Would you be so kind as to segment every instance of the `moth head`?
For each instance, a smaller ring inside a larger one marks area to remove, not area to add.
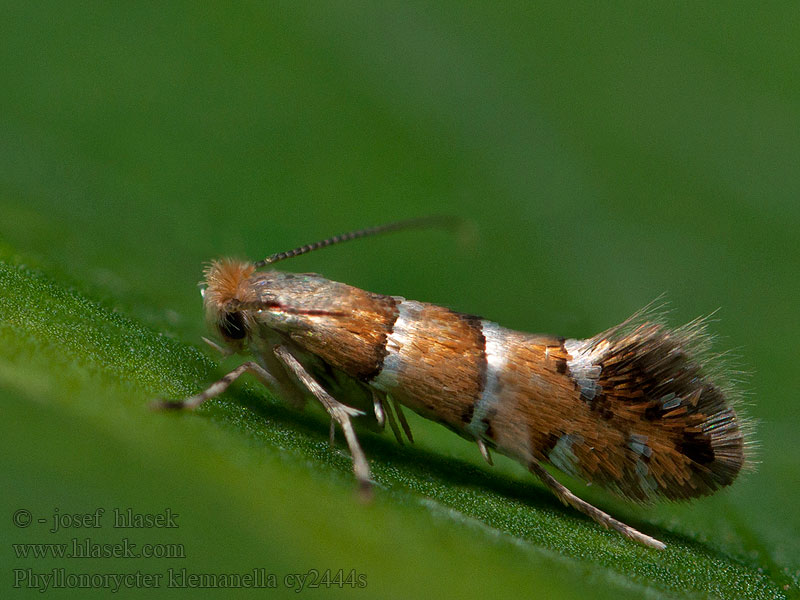
[[[445,216],[433,216],[407,220],[354,231],[274,254],[254,263],[232,259],[223,259],[211,262],[205,270],[202,292],[207,318],[212,327],[233,351],[243,350],[248,340],[252,328],[256,326],[254,314],[261,313],[260,321],[268,327],[283,330],[302,327],[309,317],[335,314],[329,310],[297,305],[297,301],[313,291],[313,286],[307,281],[274,271],[263,272],[254,278],[254,271],[280,261],[343,242],[400,230],[425,227],[463,225],[463,221]]]
[[[216,331],[224,342],[234,350],[241,350],[246,342],[250,327],[247,315],[240,307],[255,298],[250,278],[255,270],[253,263],[232,259],[221,259],[210,263],[204,271],[204,279],[201,290],[207,319],[212,329]]]

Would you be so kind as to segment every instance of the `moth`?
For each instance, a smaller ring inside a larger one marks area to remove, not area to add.
[[[401,442],[403,433],[413,439],[401,405],[475,443],[490,465],[490,449],[517,460],[539,478],[561,501],[630,539],[661,550],[665,545],[580,499],[542,467],[545,462],[572,476],[639,503],[658,499],[683,500],[707,495],[732,483],[748,463],[748,422],[737,414],[737,393],[709,355],[710,340],[703,318],[671,330],[650,310],[585,340],[517,332],[485,319],[432,304],[370,292],[314,274],[295,274],[264,267],[336,243],[412,227],[442,224],[439,218],[407,221],[355,231],[270,256],[256,263],[227,259],[212,261],[204,271],[203,300],[208,323],[224,343],[223,352],[249,354],[253,356],[202,392],[183,401],[159,401],[161,408],[192,409],[223,392],[234,380],[248,371],[289,404],[301,409],[310,397],[317,400],[331,417],[331,440],[336,424],[341,428],[352,457],[354,474],[362,490],[370,489],[370,468],[352,423],[363,415],[383,426],[387,422]]]

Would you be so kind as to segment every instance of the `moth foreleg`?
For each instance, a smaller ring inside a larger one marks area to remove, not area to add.
[[[247,361],[210,385],[207,389],[200,393],[183,400],[157,400],[152,403],[152,407],[156,409],[194,410],[204,402],[221,394],[240,376],[246,372],[253,374],[270,389],[275,389],[278,385],[276,379],[262,367],[253,361]]]
[[[662,550],[667,547],[664,543],[641,532],[630,526],[615,519],[599,509],[579,498],[559,482],[536,461],[531,461],[528,465],[529,470],[534,474],[557,496],[561,502],[574,508],[588,516],[607,529],[612,529],[630,539],[650,547]]]
[[[222,346],[210,339],[205,337],[200,338],[209,346],[213,349],[222,354],[223,358],[227,357],[233,354],[233,350]]]
[[[362,491],[367,492],[371,487],[369,467],[364,453],[360,446],[351,421],[351,417],[365,414],[361,411],[345,405],[335,399],[309,374],[298,360],[283,346],[275,346],[274,353],[297,378],[320,402],[333,420],[339,423],[345,436],[353,461],[353,469]]]

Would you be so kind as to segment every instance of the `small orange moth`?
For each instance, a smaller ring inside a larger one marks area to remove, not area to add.
[[[245,371],[254,375],[276,395],[300,409],[311,396],[320,403],[343,432],[353,460],[354,473],[363,491],[370,488],[370,469],[352,423],[355,417],[373,418],[355,406],[368,406],[381,428],[387,421],[400,440],[399,422],[410,440],[412,435],[401,409],[402,405],[476,443],[483,457],[491,464],[490,449],[513,458],[527,467],[563,502],[630,539],[661,550],[665,545],[580,499],[542,467],[547,462],[565,473],[640,503],[658,499],[683,500],[707,495],[732,483],[748,462],[748,423],[737,414],[735,390],[708,356],[710,341],[702,318],[677,329],[668,329],[653,311],[643,311],[617,326],[584,340],[512,331],[484,318],[459,313],[437,305],[369,292],[313,274],[298,274],[260,268],[333,244],[405,228],[441,224],[442,218],[417,219],[355,231],[274,255],[255,263],[229,259],[214,261],[206,269],[202,295],[209,324],[225,343],[224,353],[248,353],[254,356],[202,392],[183,401],[158,401],[161,408],[192,409],[218,395]]]

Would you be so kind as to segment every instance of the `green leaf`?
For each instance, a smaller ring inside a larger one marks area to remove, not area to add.
[[[166,508],[181,515],[180,529],[165,537],[192,549],[187,561],[151,561],[154,569],[176,564],[191,569],[220,556],[209,551],[223,544],[225,556],[212,572],[283,566],[282,578],[300,563],[285,562],[290,555],[314,568],[356,568],[367,575],[371,590],[387,594],[429,589],[444,561],[449,570],[468,569],[475,552],[489,568],[480,582],[441,581],[442,593],[493,588],[510,594],[521,584],[560,594],[600,580],[609,590],[639,593],[651,588],[672,592],[697,591],[728,598],[781,598],[778,583],[752,565],[687,537],[648,527],[670,545],[664,552],[643,548],[601,528],[558,504],[549,493],[530,481],[515,481],[424,450],[401,448],[384,437],[366,434],[364,443],[379,488],[374,506],[361,506],[356,500],[348,455],[328,444],[322,419],[292,414],[255,390],[239,390],[189,416],[148,412],[148,399],[158,394],[187,395],[213,376],[212,364],[195,349],[150,330],[103,307],[25,267],[0,263],[0,346],[0,381],[6,396],[2,452],[7,489],[13,489],[8,508],[23,508],[44,519],[60,514],[126,511],[162,513]],[[83,539],[86,529],[50,530],[35,523],[34,527],[6,533],[14,543]],[[416,582],[395,577],[397,565],[415,563],[421,554],[427,557]],[[166,536],[146,530],[132,530],[129,536],[141,545]],[[109,524],[95,531],[102,540],[114,540]],[[17,557],[12,568],[21,570],[33,563]],[[384,543],[390,543],[391,557],[379,556]],[[211,522],[225,534],[209,530]],[[377,554],[360,552],[371,547]]]

